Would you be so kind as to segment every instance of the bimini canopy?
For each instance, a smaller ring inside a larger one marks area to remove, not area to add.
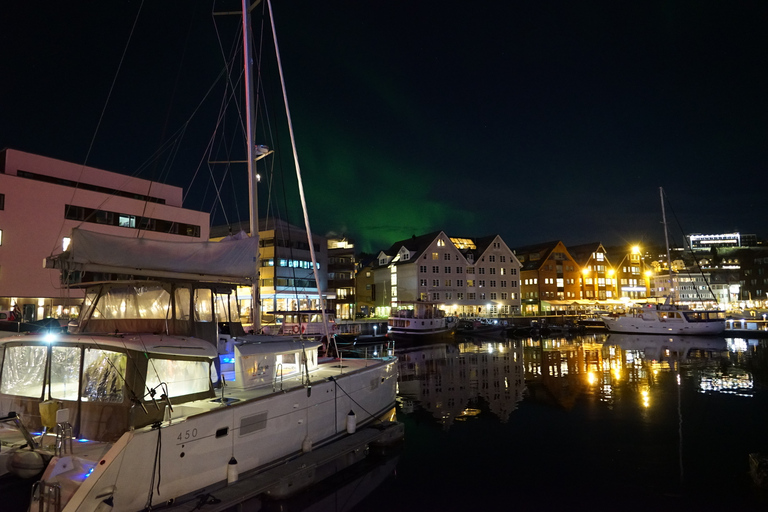
[[[139,238],[131,238],[94,232],[76,228],[72,232],[69,249],[61,254],[46,260],[48,268],[58,268],[62,270],[97,272],[214,282],[250,283],[257,273],[258,237],[227,238],[219,242],[180,242]]]

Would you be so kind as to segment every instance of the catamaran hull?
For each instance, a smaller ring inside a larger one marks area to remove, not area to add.
[[[236,471],[240,473],[273,465],[301,452],[303,448],[325,444],[345,435],[349,412],[354,412],[358,427],[370,423],[394,407],[394,402],[397,370],[394,362],[372,362],[370,367],[313,385],[309,396],[306,387],[274,393],[258,400],[234,404],[152,428],[126,432],[111,448],[75,492],[64,508],[64,512],[91,511],[110,496],[115,511],[134,511],[144,509],[150,502],[154,506],[187,497],[191,498],[211,487],[226,481],[231,459],[236,459]],[[193,406],[177,407],[176,414],[194,414]]]

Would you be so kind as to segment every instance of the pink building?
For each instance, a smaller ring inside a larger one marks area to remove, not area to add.
[[[0,310],[7,310],[15,303],[19,303],[26,321],[50,316],[66,318],[70,313],[70,307],[79,305],[82,292],[76,289],[69,290],[61,286],[58,271],[43,268],[45,257],[61,252],[72,227],[80,226],[89,230],[125,236],[184,241],[209,240],[209,214],[182,208],[182,189],[177,187],[9,149],[0,150]]]

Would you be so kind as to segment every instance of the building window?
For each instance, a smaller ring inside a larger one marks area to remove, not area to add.
[[[481,274],[485,274],[485,269],[484,267],[480,267],[478,270],[478,273]]]
[[[4,194],[0,194],[0,210],[4,210],[5,195]]]
[[[451,255],[449,253],[445,253],[444,256],[444,260],[449,261],[451,260]]]
[[[433,252],[432,255],[432,260],[438,260],[439,258],[439,254],[437,252]]]
[[[440,299],[440,295],[439,292],[433,292],[432,296],[432,300],[437,301],[441,300]]]
[[[437,266],[433,266],[432,268],[432,272],[435,273],[439,273],[439,267]]]
[[[427,285],[427,279],[420,279],[420,286],[422,287],[426,287]]]
[[[461,267],[456,267],[456,273],[459,274],[463,273],[463,268]]]
[[[451,273],[451,267],[447,266],[445,267],[444,268],[444,273]]]
[[[495,262],[495,255],[489,255],[489,262]]]
[[[420,266],[419,268],[419,272],[422,273],[426,273],[427,271],[427,266]]]

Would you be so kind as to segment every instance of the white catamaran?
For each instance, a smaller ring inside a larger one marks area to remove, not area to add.
[[[239,320],[236,285],[257,284],[258,235],[252,207],[251,237],[213,242],[170,242],[105,235],[74,229],[69,249],[47,262],[60,270],[65,283],[91,273],[121,275],[127,279],[87,283],[79,324],[68,334],[36,334],[0,338],[0,476],[8,472],[27,478],[39,478],[33,488],[33,509],[76,511],[135,511],[194,500],[241,476],[259,473],[347,435],[351,417],[355,420],[352,430],[382,419],[394,420],[397,372],[395,356],[371,359],[323,360],[317,352],[322,343],[274,336],[245,335]],[[244,0],[243,26],[250,28]]]

